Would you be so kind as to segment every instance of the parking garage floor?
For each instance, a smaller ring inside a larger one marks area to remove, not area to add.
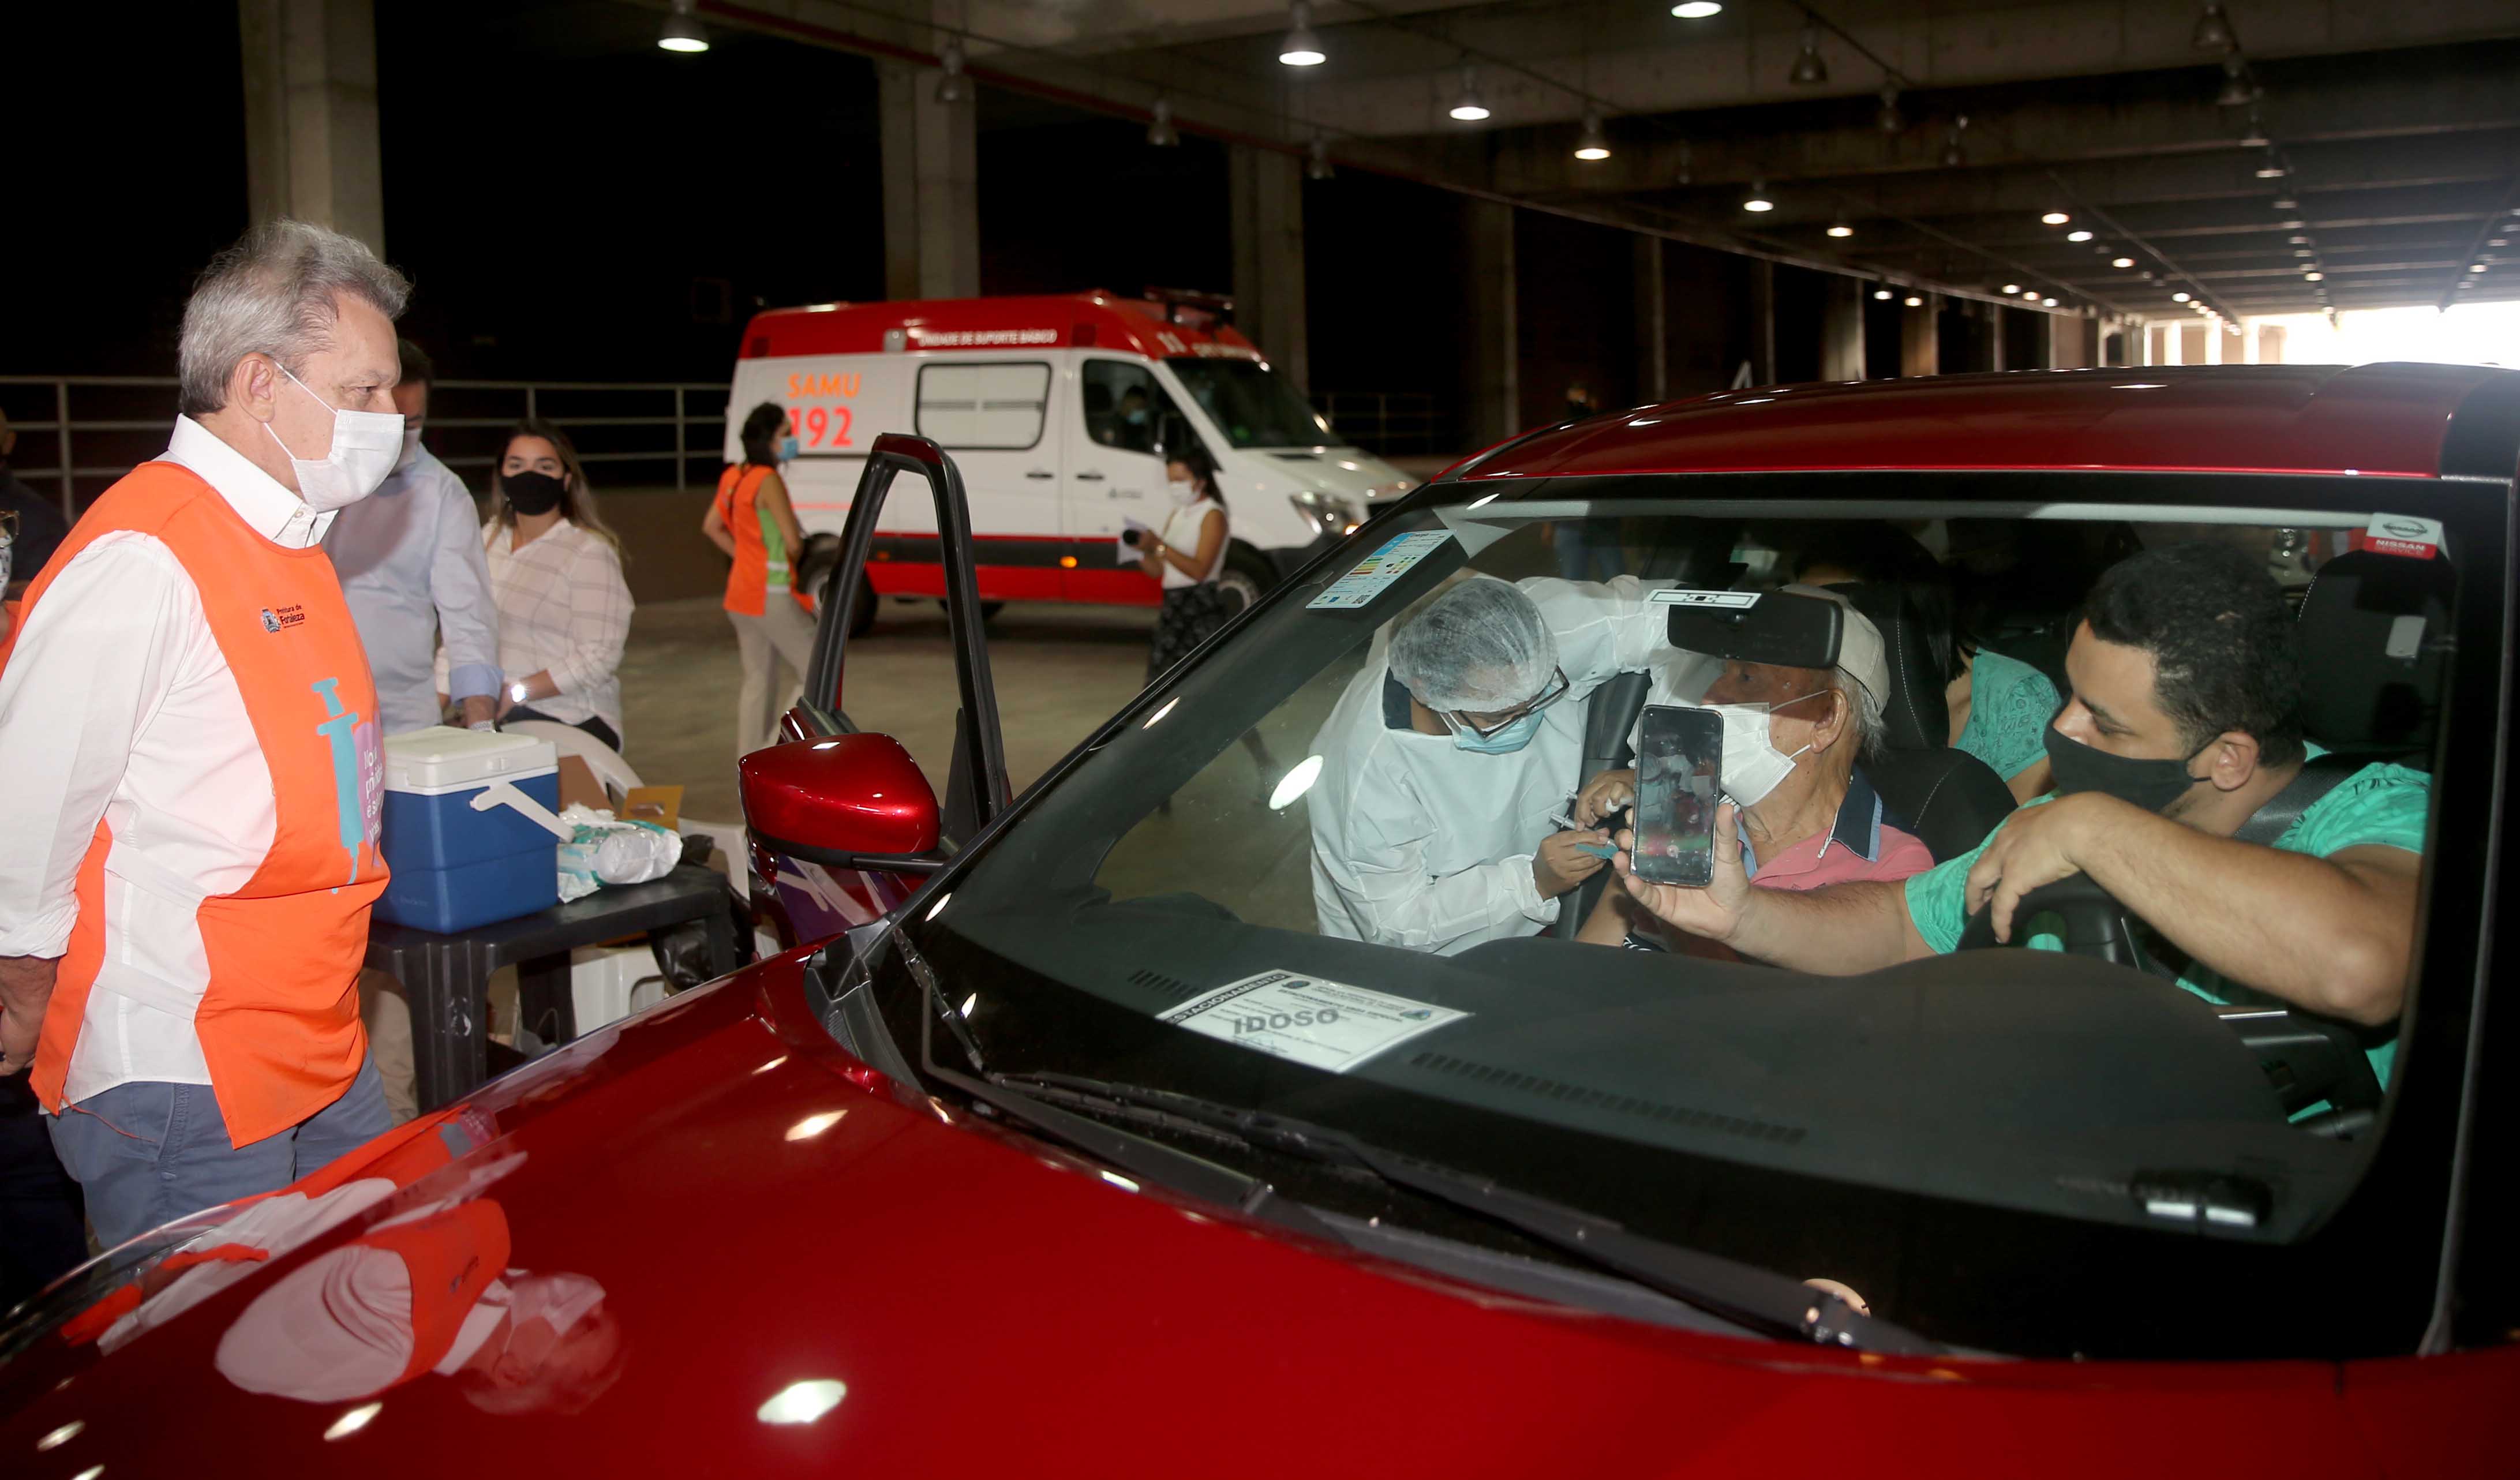
[[[685,785],[683,816],[715,821],[741,820],[736,785],[734,714],[741,680],[733,632],[715,596],[640,604],[621,664],[627,760],[646,783]],[[1142,685],[1154,611],[1138,608],[1013,603],[990,623],[992,664],[1012,783],[1019,791],[1133,695]],[[851,644],[844,703],[855,724],[898,738],[933,782],[943,778],[952,752],[957,683],[944,609],[935,601],[883,602],[874,630]]]

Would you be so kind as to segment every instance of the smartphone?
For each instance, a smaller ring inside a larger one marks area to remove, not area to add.
[[[1632,860],[1635,874],[1649,882],[1703,888],[1711,882],[1713,828],[1720,787],[1723,733],[1722,716],[1713,710],[1695,707],[1649,705],[1642,712],[1639,740]]]

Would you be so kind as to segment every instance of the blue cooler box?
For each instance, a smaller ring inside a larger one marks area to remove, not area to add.
[[[559,807],[556,746],[528,737],[437,726],[386,738],[382,847],[391,875],[374,910],[378,919],[445,934],[548,909],[558,902],[557,835],[530,812],[506,801],[475,807],[484,792],[505,783],[547,817]]]

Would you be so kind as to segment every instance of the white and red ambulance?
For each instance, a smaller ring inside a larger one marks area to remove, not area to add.
[[[1213,455],[1234,536],[1221,582],[1249,599],[1356,527],[1373,501],[1397,497],[1416,485],[1395,468],[1342,441],[1251,341],[1190,296],[1135,299],[1092,293],[817,305],[761,312],[745,329],[729,403],[725,457],[740,462],[742,421],[765,400],[786,409],[800,451],[784,474],[806,531],[840,529],[868,448],[880,431],[913,431],[951,450],[967,480],[984,601],[1034,600],[1154,605],[1161,592],[1118,539],[1127,519],[1159,526],[1170,510],[1162,450],[1192,437]],[[870,565],[873,591],[886,596],[943,595],[932,511],[923,493],[890,500]]]

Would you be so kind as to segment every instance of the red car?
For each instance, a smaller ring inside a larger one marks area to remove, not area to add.
[[[2108,370],[1734,391],[1550,427],[1476,457],[1389,510],[1182,661],[1020,797],[1010,797],[951,457],[906,437],[875,448],[838,569],[855,573],[885,489],[937,503],[960,651],[964,739],[941,801],[895,742],[852,730],[837,705],[847,635],[829,620],[793,740],[745,763],[754,864],[803,946],[571,1044],[275,1197],[209,1211],[110,1253],[22,1311],[0,1338],[0,1445],[13,1476],[629,1474],[2042,1474],[2457,1475],[2520,1469],[2490,1414],[2520,1390],[2508,1197],[2515,1051],[2492,953],[2509,742],[2519,373],[2391,366]],[[2271,1000],[2208,1001],[2129,955],[2154,937],[2104,895],[2059,901],[2065,952],[1963,949],[1851,978],[1564,939],[1596,904],[1573,890],[1547,922],[1483,915],[1443,858],[1485,828],[1546,831],[1498,799],[1525,763],[1421,793],[1358,761],[1395,702],[1383,656],[1396,619],[1464,570],[1521,581],[1556,634],[1565,794],[1623,753],[1648,679],[1688,651],[1773,662],[1712,631],[1730,595],[1769,592],[1846,535],[1923,546],[1961,614],[1879,605],[1894,691],[1864,767],[1883,810],[1945,859],[1966,852],[2010,807],[2002,766],[1970,748],[1945,678],[1909,648],[1958,635],[2053,686],[2090,580],[2130,552],[2199,537],[2244,548],[2297,603],[2310,737],[2342,757],[2405,767],[2431,786],[2414,981],[2400,1022],[2341,1024]],[[1558,582],[1575,558],[1617,580]]]

